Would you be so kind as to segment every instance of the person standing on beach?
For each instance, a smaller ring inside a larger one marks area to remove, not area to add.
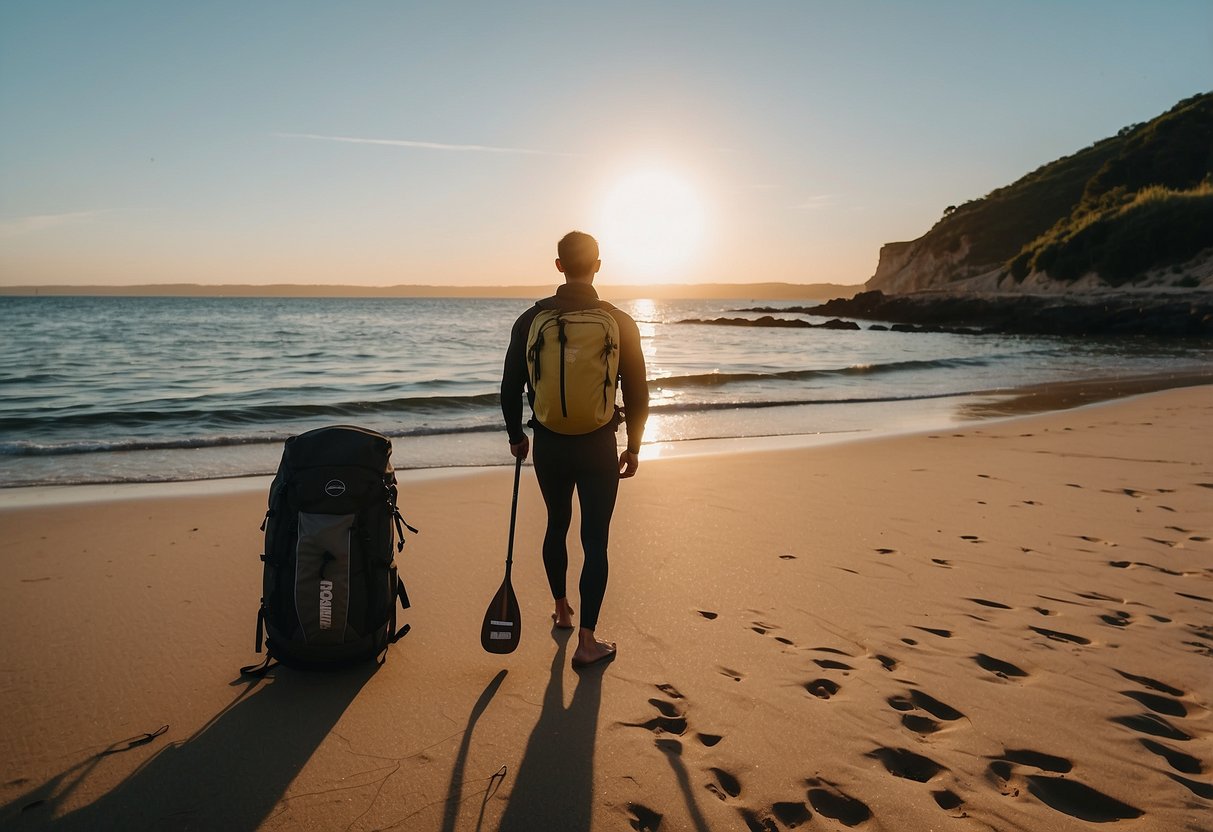
[[[584,232],[572,231],[559,241],[555,266],[566,278],[555,294],[536,303],[514,322],[503,368],[500,400],[512,456],[524,461],[530,452],[530,441],[523,429],[522,393],[525,389],[533,412],[537,398],[528,369],[528,342],[534,321],[545,309],[566,313],[590,309],[604,309],[618,326],[618,380],[623,396],[622,414],[617,407],[606,424],[587,433],[562,433],[545,426],[536,416],[528,422],[534,433],[534,469],[547,509],[547,526],[541,554],[556,607],[552,617],[556,628],[573,629],[573,611],[566,593],[567,535],[571,522],[573,492],[577,492],[582,518],[580,533],[584,556],[579,586],[581,608],[577,645],[571,660],[575,668],[613,660],[617,645],[596,638],[595,631],[607,583],[609,530],[620,480],[635,476],[649,405],[647,378],[638,327],[630,316],[599,298],[592,283],[601,266],[597,241]],[[626,448],[617,456],[616,431],[621,421],[626,424]]]

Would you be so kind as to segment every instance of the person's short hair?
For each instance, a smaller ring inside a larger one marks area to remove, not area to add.
[[[580,231],[571,231],[562,238],[558,244],[557,254],[565,273],[574,277],[583,277],[588,274],[593,274],[599,257],[599,249],[597,241],[590,235]]]

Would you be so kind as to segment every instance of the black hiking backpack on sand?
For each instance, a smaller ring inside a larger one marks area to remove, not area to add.
[[[339,668],[377,657],[410,629],[396,626],[396,600],[406,610],[410,604],[393,558],[404,546],[404,528],[418,532],[404,521],[398,510],[396,478],[390,460],[391,440],[375,431],[351,426],[332,426],[313,430],[287,439],[277,474],[270,488],[268,510],[262,528],[265,533],[263,593],[257,619],[256,652],[261,653],[264,632],[266,655],[264,663],[242,668],[242,674],[260,675],[270,668],[272,659],[299,669]]]

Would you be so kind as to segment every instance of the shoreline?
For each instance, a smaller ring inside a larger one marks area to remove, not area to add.
[[[848,430],[760,435],[710,437],[646,443],[642,449],[642,462],[693,456],[747,453],[768,450],[793,450],[914,435],[945,429],[965,429],[976,424],[994,424],[1035,414],[1057,412],[1131,398],[1161,390],[1213,385],[1213,369],[1206,373],[1161,374],[1110,379],[1087,379],[1069,382],[1033,385],[940,398],[956,400],[952,421],[921,425],[902,425],[883,430]],[[162,497],[184,497],[267,491],[274,474],[253,474],[240,476],[147,482],[77,483],[0,487],[0,512],[45,505],[63,505]],[[397,478],[401,485],[462,477],[510,467],[505,459],[498,465],[433,466],[397,469]]]

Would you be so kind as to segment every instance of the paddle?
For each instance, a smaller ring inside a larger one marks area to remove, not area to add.
[[[517,457],[514,475],[513,495],[504,580],[486,610],[481,631],[481,644],[485,651],[496,654],[508,654],[515,650],[520,639],[521,619],[519,607],[511,583],[512,553],[514,541],[520,476],[522,459]]]

